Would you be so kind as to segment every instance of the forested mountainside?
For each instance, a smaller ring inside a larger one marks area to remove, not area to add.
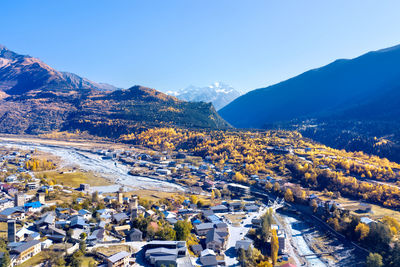
[[[225,128],[229,126],[216,112],[212,105],[207,103],[194,103],[182,101],[146,87],[136,86],[129,89],[105,92],[91,90],[84,93],[72,91],[66,93],[52,91],[33,93],[16,96],[10,96],[0,100],[0,126],[1,132],[18,134],[22,133],[35,134],[58,130],[73,130],[87,131],[95,135],[115,137],[133,130],[134,128],[154,126],[171,125],[190,128]]]
[[[92,82],[75,74],[57,71],[38,59],[28,56],[20,55],[2,46],[0,46],[0,132],[20,134],[22,133],[37,134],[57,130],[81,130],[104,136],[117,136],[139,127],[170,125],[192,128],[223,128],[230,127],[216,112],[212,104],[204,103],[192,103],[180,100],[147,87],[136,86],[123,90],[109,85]]]
[[[400,45],[391,48],[370,52],[354,59],[346,60],[339,60],[320,68],[308,71],[298,76],[269,87],[255,90],[235,100],[220,111],[221,116],[234,126],[248,128],[274,128],[297,129],[306,136],[322,142],[333,147],[354,150],[361,150],[399,161],[399,151],[400,137],[398,132],[400,120]]]

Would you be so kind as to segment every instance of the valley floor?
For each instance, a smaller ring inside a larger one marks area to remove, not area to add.
[[[111,159],[105,159],[90,150],[96,147],[111,148],[116,149],[124,147],[123,145],[117,145],[110,143],[93,143],[60,141],[31,138],[2,137],[0,140],[0,146],[9,147],[13,147],[25,150],[38,150],[55,155],[61,159],[60,168],[66,168],[77,167],[81,170],[87,172],[92,172],[97,175],[110,181],[111,185],[93,187],[93,189],[102,192],[116,192],[121,186],[126,191],[131,191],[135,189],[146,189],[171,192],[184,190],[181,186],[167,182],[140,176],[133,176],[128,173],[130,169],[128,166],[117,163]]]
[[[116,192],[122,187],[127,191],[146,190],[150,192],[183,192],[186,187],[167,181],[140,176],[134,176],[129,174],[131,167],[111,159],[105,158],[94,152],[97,148],[110,149],[134,149],[141,150],[124,144],[118,144],[107,142],[63,141],[35,138],[31,137],[3,136],[0,140],[0,146],[7,147],[12,147],[24,150],[35,150],[54,155],[58,158],[59,162],[58,168],[68,170],[73,169],[78,172],[94,174],[94,181],[97,177],[108,180],[103,186],[97,180],[90,189],[106,193]],[[353,251],[342,244],[336,239],[324,234],[312,226],[301,221],[301,219],[277,212],[275,219],[287,234],[286,252],[294,263],[298,266],[342,266],[355,265]],[[242,239],[250,229],[251,221],[254,217],[259,217],[261,213],[249,215],[238,224],[228,223],[230,236],[227,242],[228,248],[225,253],[225,259],[228,266],[234,266],[238,264],[234,247],[237,241]],[[335,250],[337,248],[336,257],[311,255],[323,249]]]

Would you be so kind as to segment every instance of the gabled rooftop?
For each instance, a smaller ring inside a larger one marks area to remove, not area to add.
[[[129,253],[125,251],[120,251],[122,252],[119,252],[107,258],[107,262],[108,261],[112,263],[115,263],[122,259],[123,259],[130,256],[130,254]]]
[[[17,253],[19,254],[36,245],[40,243],[40,241],[36,240],[30,240],[32,241],[24,242],[20,245],[16,247],[13,249],[12,250],[12,251]]]
[[[207,232],[206,239],[206,244],[207,244],[211,242],[216,242],[222,244],[223,244],[224,240],[223,237],[221,237],[215,229],[211,229],[211,230]]]

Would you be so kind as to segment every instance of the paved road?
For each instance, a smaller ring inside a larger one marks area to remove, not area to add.
[[[259,212],[248,213],[244,212],[236,213],[234,214],[242,214],[247,217],[241,222],[240,226],[234,226],[228,222],[229,236],[227,242],[226,250],[224,254],[225,254],[225,261],[227,266],[238,266],[237,255],[235,249],[236,242],[243,239],[248,232],[250,228],[252,219],[259,217],[266,212],[266,208],[262,208]]]
[[[300,259],[297,253],[297,249],[293,243],[292,234],[292,232],[288,230],[287,226],[286,224],[282,224],[279,219],[278,219],[276,214],[274,214],[274,220],[278,223],[279,227],[284,229],[285,231],[286,237],[287,239],[285,243],[286,251],[290,258],[292,258],[295,262],[297,266],[303,266],[303,263],[300,262]]]
[[[237,259],[237,254],[235,250],[235,246],[237,241],[243,239],[250,229],[252,218],[258,218],[268,210],[268,207],[264,207],[258,212],[252,213],[248,213],[242,212],[243,216],[246,216],[246,220],[245,218],[239,226],[234,226],[228,223],[229,235],[227,243],[227,248],[225,252],[225,259],[227,266],[239,266],[239,263]],[[293,246],[288,239],[289,242],[286,242],[289,255],[295,260],[297,266],[301,266],[301,262],[298,258],[298,255],[296,254],[297,250],[296,246]],[[275,219],[278,223],[280,222]],[[282,228],[282,224],[280,227]]]

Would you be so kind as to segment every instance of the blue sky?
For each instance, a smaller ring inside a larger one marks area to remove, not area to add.
[[[310,69],[324,65],[338,58],[352,58],[369,51],[400,44],[400,1],[340,0],[331,1],[311,0],[248,0],[190,0],[172,1],[165,0],[119,1],[87,0],[30,1],[1,0],[0,5],[0,43],[17,52],[37,57],[58,70],[69,71],[99,82],[105,82],[125,88],[138,84],[152,87],[164,91],[184,88],[190,85],[205,86],[216,81],[222,81],[244,91],[262,87],[278,82]]]

